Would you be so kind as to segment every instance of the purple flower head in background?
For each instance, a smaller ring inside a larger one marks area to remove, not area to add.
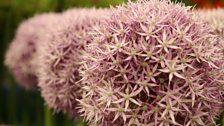
[[[173,125],[182,126],[215,125],[215,119],[224,109],[224,102],[223,95],[224,91],[223,74],[223,61],[220,49],[216,47],[217,39],[212,33],[213,29],[198,19],[191,9],[181,4],[176,4],[172,3],[168,0],[141,0],[135,3],[129,1],[127,5],[119,6],[112,10],[114,12],[100,25],[95,27],[91,34],[94,38],[91,44],[90,42],[82,55],[82,60],[79,70],[82,86],[81,91],[83,96],[78,100],[79,104],[78,109],[86,121],[93,125],[109,126],[113,125],[122,126],[120,125],[129,126],[133,125],[140,126],[169,126]],[[60,54],[66,53],[68,51],[62,51]],[[48,81],[56,82],[61,80]]]
[[[61,111],[68,114],[73,117],[75,117],[77,113],[76,109],[77,103],[76,99],[81,96],[80,89],[78,82],[80,78],[78,70],[81,60],[81,56],[86,47],[92,40],[90,33],[88,31],[92,30],[96,24],[97,26],[109,11],[104,9],[96,9],[74,9],[66,11],[62,14],[61,19],[60,27],[49,35],[46,40],[43,44],[40,52],[39,59],[40,68],[38,73],[39,85],[41,93],[47,104],[50,107],[57,111]]]
[[[222,8],[218,8],[220,9],[202,10],[204,9],[196,10],[195,9],[195,13],[198,15],[199,19],[204,21],[214,29],[213,34],[218,36],[218,41],[217,46],[219,46],[223,51],[223,57],[224,55],[224,9]]]
[[[218,33],[223,36],[224,36],[224,9],[222,8],[218,8],[220,9],[202,10],[204,9],[194,10],[196,11],[196,15],[197,13],[201,19],[204,20],[210,24],[211,24],[212,28],[214,28],[216,31]]]
[[[58,15],[53,13],[48,13],[50,14],[45,14],[37,15],[23,22],[19,27],[16,33],[16,35],[8,50],[6,54],[5,63],[9,68],[11,70],[17,81],[20,84],[27,89],[35,89],[37,85],[37,79],[36,74],[38,67],[37,60],[38,48],[39,44],[43,42],[43,40],[47,34],[51,31],[58,18]]]

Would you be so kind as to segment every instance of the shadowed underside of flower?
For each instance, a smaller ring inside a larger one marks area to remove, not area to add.
[[[40,66],[41,66],[38,73],[39,84],[38,85],[41,89],[41,93],[47,104],[52,108],[57,111],[61,111],[67,113],[73,117],[75,117],[77,112],[76,109],[77,103],[76,99],[80,97],[81,93],[79,91],[79,86],[78,82],[80,79],[78,71],[79,65],[81,61],[80,57],[85,49],[87,44],[92,41],[89,31],[93,29],[95,25],[99,24],[101,20],[103,20],[104,14],[105,16],[108,10],[98,9],[100,10],[94,9],[73,9],[67,11],[63,13],[61,18],[60,27],[48,36],[45,43],[43,43],[42,48],[40,52],[39,58]]]
[[[56,23],[58,18],[56,17],[59,15],[52,13],[47,13],[49,14],[45,14],[37,15],[23,22],[19,27],[16,33],[16,35],[7,52],[6,55],[5,63],[9,68],[12,72],[19,84],[20,84],[27,89],[35,89],[37,85],[37,81],[36,72],[38,68],[37,59],[36,60],[39,44],[42,43],[42,39],[43,41],[45,35],[49,33],[52,29],[55,22]]]
[[[101,125],[105,126],[110,125],[165,126],[177,125],[182,126],[215,125],[215,119],[220,114],[223,109],[224,104],[223,93],[224,86],[223,81],[223,60],[220,48],[216,47],[217,39],[212,33],[212,29],[204,23],[198,20],[191,9],[180,4],[174,4],[167,0],[141,0],[136,3],[130,2],[126,5],[120,6],[114,9],[112,15],[103,23],[99,26],[95,28],[93,34],[94,38],[92,43],[88,44],[85,50],[79,71],[81,78],[81,82],[84,86],[80,89],[84,93],[79,101],[79,111],[85,119],[92,125]]]

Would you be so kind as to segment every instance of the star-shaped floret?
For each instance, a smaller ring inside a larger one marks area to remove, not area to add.
[[[141,89],[136,90],[132,90],[131,94],[130,91],[129,87],[128,86],[125,90],[125,93],[119,92],[118,92],[120,95],[122,97],[113,103],[117,103],[115,104],[120,103],[125,103],[125,109],[126,111],[129,107],[130,102],[135,104],[139,106],[141,106],[141,103],[134,98],[132,98],[139,94],[139,91],[140,93]]]
[[[182,76],[184,75],[179,74],[178,71],[186,69],[185,68],[185,66],[179,65],[177,65],[177,58],[176,60],[170,61],[165,60],[166,67],[164,69],[160,69],[161,72],[165,73],[169,73],[169,83],[172,81],[173,77],[174,76],[175,76],[181,79],[185,79],[186,78]]]
[[[173,44],[175,42],[176,38],[168,38],[168,34],[167,36],[166,31],[163,31],[163,34],[162,39],[159,39],[157,36],[157,42],[160,44],[155,47],[158,47],[162,49],[167,53],[169,53],[169,49],[168,51],[169,47],[171,49],[181,49],[181,48]]]

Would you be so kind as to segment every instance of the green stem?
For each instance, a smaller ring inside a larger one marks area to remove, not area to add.
[[[41,125],[42,120],[43,110],[42,112],[43,108],[42,104],[43,104],[41,101],[40,97],[38,96],[41,94],[37,93],[35,97],[36,97],[36,111],[37,115],[35,116],[37,116],[37,120],[35,121],[37,121],[36,126],[41,126],[42,124]]]
[[[45,126],[54,126],[53,121],[53,116],[50,110],[46,105],[45,108]]]

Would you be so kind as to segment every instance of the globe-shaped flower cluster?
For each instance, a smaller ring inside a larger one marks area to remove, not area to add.
[[[48,35],[54,27],[53,27],[58,20],[58,15],[53,13],[49,13],[45,14],[37,15],[23,22],[19,27],[16,33],[16,35],[8,50],[6,54],[5,64],[9,67],[19,84],[23,86],[27,89],[35,89],[37,85],[37,77],[36,73],[38,68],[37,59],[37,52],[39,44],[43,42],[44,37],[47,33]]]
[[[81,98],[76,100],[79,102],[79,111],[85,119],[92,125],[108,126],[112,125],[123,126],[130,125],[145,126],[166,126],[173,125],[186,126],[215,125],[215,118],[220,114],[224,107],[224,102],[223,95],[224,91],[223,74],[223,58],[220,48],[216,47],[218,39],[213,34],[213,29],[198,19],[189,7],[185,7],[181,4],[176,4],[172,3],[168,0],[141,0],[136,3],[130,2],[126,5],[120,6],[112,10],[112,14],[102,23],[92,31],[93,41],[86,48],[82,54],[79,70],[81,80],[80,82],[82,86],[81,91],[83,93]]]
[[[38,74],[39,83],[38,86],[40,87],[42,95],[49,107],[54,108],[57,112],[60,111],[67,113],[71,116],[75,117],[77,112],[76,110],[77,104],[76,99],[80,97],[81,93],[79,91],[80,87],[78,83],[80,79],[78,70],[81,61],[80,57],[88,44],[92,41],[91,35],[88,31],[92,30],[95,25],[99,24],[108,11],[109,10],[103,9],[97,9],[91,8],[93,9],[74,9],[66,11],[62,14],[61,19],[60,27],[56,30],[52,32],[50,36],[46,38],[46,42],[42,46],[39,57],[39,61],[40,67]]]

